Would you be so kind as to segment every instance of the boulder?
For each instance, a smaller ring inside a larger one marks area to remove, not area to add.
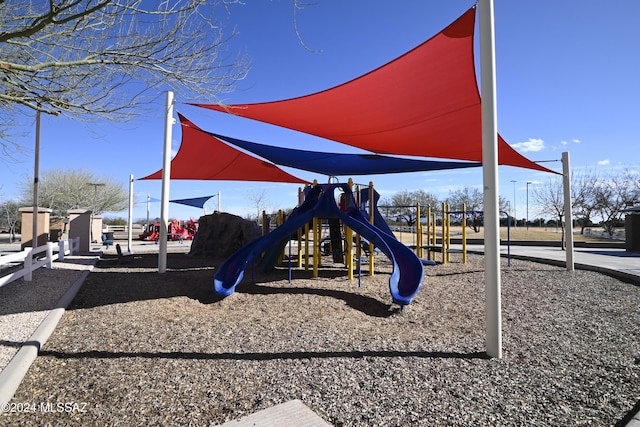
[[[200,217],[198,221],[198,230],[193,240],[189,254],[193,256],[204,256],[227,257],[245,245],[262,236],[261,231],[257,223],[232,214],[215,212],[213,214]]]

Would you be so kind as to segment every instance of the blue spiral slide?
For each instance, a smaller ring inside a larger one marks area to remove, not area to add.
[[[283,224],[268,234],[246,245],[230,256],[219,268],[214,277],[214,287],[217,295],[224,297],[233,293],[236,287],[243,279],[245,270],[250,263],[264,253],[266,258],[284,247],[287,241],[302,227],[314,218],[338,218],[346,225],[372,243],[392,261],[393,270],[388,283],[393,303],[403,306],[410,304],[420,288],[424,274],[422,262],[411,249],[400,242],[391,234],[368,222],[356,205],[352,192],[346,184],[320,184],[310,188],[302,205],[295,209]],[[336,203],[334,193],[338,187],[345,193],[346,208],[343,213]]]

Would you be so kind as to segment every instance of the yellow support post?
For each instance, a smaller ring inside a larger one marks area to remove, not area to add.
[[[429,205],[427,209],[427,214],[426,218],[427,218],[426,224],[427,228],[427,258],[428,260],[432,260],[431,242],[431,208]]]
[[[446,213],[445,215],[446,209],[446,205],[443,201],[442,206],[442,210],[441,233],[441,250],[442,264],[447,264],[446,249]]]
[[[303,264],[302,247],[302,232],[303,228],[300,228],[297,232],[297,247],[298,251],[297,252],[297,264],[298,268],[301,268]]]
[[[416,253],[419,258],[423,258],[422,231],[421,214],[420,203],[416,203]]]
[[[305,271],[308,271],[309,269],[310,262],[309,257],[312,252],[311,252],[309,247],[310,241],[310,230],[309,223],[306,223],[304,227],[305,229]],[[317,180],[314,180],[313,185],[317,185]],[[312,231],[313,237],[315,237],[315,231]],[[312,221],[312,225],[315,224]],[[312,185],[308,185],[309,187]]]
[[[304,227],[305,241],[305,271],[309,271],[309,225],[307,222]]]
[[[319,231],[320,222],[317,218],[313,218],[313,277],[316,278],[318,277],[318,270],[320,258],[320,250],[319,246],[320,240],[320,229]]]
[[[432,227],[431,236],[431,245],[433,249],[432,256],[432,261],[436,261],[437,256],[436,252],[437,240],[437,209],[434,208],[432,212],[431,229]]]
[[[353,268],[357,267],[360,272],[361,268],[362,256],[361,237],[360,234],[356,233],[355,236],[355,250],[354,248],[355,254],[356,264]],[[361,189],[359,184],[356,184],[355,195],[355,200],[357,209],[361,209]]]
[[[450,214],[446,215],[447,230],[446,241],[447,243],[446,248],[447,246],[446,254],[447,262],[450,262],[450,255],[451,233],[451,218]],[[447,211],[450,211],[450,205],[447,204],[446,207],[447,207]]]
[[[462,262],[466,264],[467,262],[467,255],[466,234],[466,205],[464,202],[462,205]]]
[[[432,235],[431,233],[432,241],[432,245],[435,249],[435,247],[437,243],[436,228],[437,224],[437,216],[435,212],[433,212],[432,215]],[[435,252],[433,255],[433,259],[435,262],[436,255],[435,257]]]

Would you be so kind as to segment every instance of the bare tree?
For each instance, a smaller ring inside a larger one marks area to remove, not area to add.
[[[261,189],[255,191],[248,196],[248,199],[254,204],[257,213],[256,217],[256,221],[261,224],[261,219],[262,211],[265,210],[266,203],[267,197],[265,189]]]
[[[609,175],[607,179],[601,181],[595,188],[595,211],[602,217],[602,224],[605,231],[609,236],[613,236],[615,227],[622,223],[625,209],[635,204],[640,197],[637,187],[629,182],[629,177],[625,177],[625,171],[621,174],[617,175]]]
[[[462,205],[465,204],[466,210],[479,211],[483,209],[483,193],[478,188],[472,187],[465,187],[458,190],[450,190],[446,202],[454,209],[462,209]]]
[[[469,227],[473,228],[477,233],[482,222],[483,215],[478,213],[484,210],[484,196],[482,191],[479,188],[466,186],[458,190],[450,190],[447,198],[446,203],[450,205],[453,210],[461,210],[464,203],[466,212],[475,212],[469,214],[467,222]],[[499,197],[499,209],[502,211],[506,210],[506,201],[503,197]]]
[[[562,242],[564,242],[564,231],[563,218],[565,213],[564,208],[564,191],[562,177],[553,177],[544,182],[539,185],[534,186],[533,192],[533,196],[536,200],[540,210],[540,214],[545,216],[550,214],[559,220],[562,232]]]
[[[462,210],[462,206],[464,205],[467,212],[477,212],[483,210],[483,193],[478,188],[465,186],[464,188],[457,190],[450,190],[446,202],[454,210]],[[467,225],[476,232],[480,232],[480,226],[482,223],[482,215],[472,214],[467,216]]]
[[[629,189],[635,196],[634,204],[640,203],[640,170],[637,168],[633,168],[627,167],[622,170],[620,179],[625,182]]]
[[[0,2],[0,95],[0,142],[5,149],[10,142],[6,139],[9,124],[16,122],[14,117],[37,111],[50,114],[68,114],[77,117],[104,117],[114,120],[126,119],[165,90],[173,90],[182,100],[205,99],[209,102],[232,88],[235,81],[244,77],[247,67],[244,59],[227,57],[223,49],[230,36],[224,34],[214,15],[222,7],[237,0],[65,0]]]
[[[14,201],[6,201],[0,204],[0,213],[2,216],[2,221],[6,223],[8,230],[10,234],[10,243],[13,243],[15,239],[16,228],[21,219],[21,214],[19,210],[20,205]]]
[[[419,203],[421,207],[421,217],[425,217],[427,212],[426,208],[430,206],[433,212],[441,212],[440,202],[436,196],[424,190],[416,190],[412,191],[404,190],[395,194],[389,199],[383,200],[379,205],[384,207],[384,212],[388,215],[404,220],[409,227],[413,225],[419,220],[416,216],[416,204]]]
[[[582,229],[591,223],[594,218],[600,219],[605,232],[611,236],[613,235],[615,226],[623,222],[624,209],[637,203],[640,198],[640,177],[634,169],[627,168],[620,173],[611,173],[605,178],[601,178],[594,172],[588,171],[580,174],[572,173],[571,183],[572,191],[572,211],[579,219]],[[564,195],[562,179],[556,178],[534,187],[534,195],[541,210],[540,215],[551,214],[558,219],[562,227],[563,237],[565,232],[562,220],[565,214],[564,207]]]
[[[52,209],[52,216],[66,216],[69,209],[75,209],[79,208],[91,210],[94,214],[99,215],[105,212],[118,212],[126,209],[128,205],[128,191],[123,184],[107,177],[95,176],[93,173],[81,170],[66,170],[55,169],[44,172],[40,177],[39,190],[40,207]],[[25,207],[31,205],[33,197],[33,185],[26,177],[20,184],[22,202]]]
[[[596,173],[592,171],[588,171],[578,174],[572,173],[571,185],[572,189],[572,206],[573,212],[577,220],[581,227],[581,234],[584,234],[584,229],[591,225],[596,209],[597,199],[595,190],[600,184],[600,179]]]

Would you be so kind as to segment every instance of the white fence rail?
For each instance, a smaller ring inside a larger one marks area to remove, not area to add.
[[[129,227],[126,225],[109,225],[103,224],[103,232],[128,232]],[[131,228],[133,233],[134,232],[139,231],[144,229],[144,226],[140,224],[133,224]]]
[[[61,241],[57,244],[49,242],[45,245],[35,248],[27,248],[19,252],[7,255],[0,256],[0,268],[18,263],[22,264],[21,268],[15,269],[0,277],[0,287],[1,287],[22,277],[24,281],[32,281],[32,275],[35,270],[41,267],[53,268],[54,253],[57,253],[57,260],[62,261],[66,255],[72,255],[79,251],[80,238],[77,237],[68,241]]]

